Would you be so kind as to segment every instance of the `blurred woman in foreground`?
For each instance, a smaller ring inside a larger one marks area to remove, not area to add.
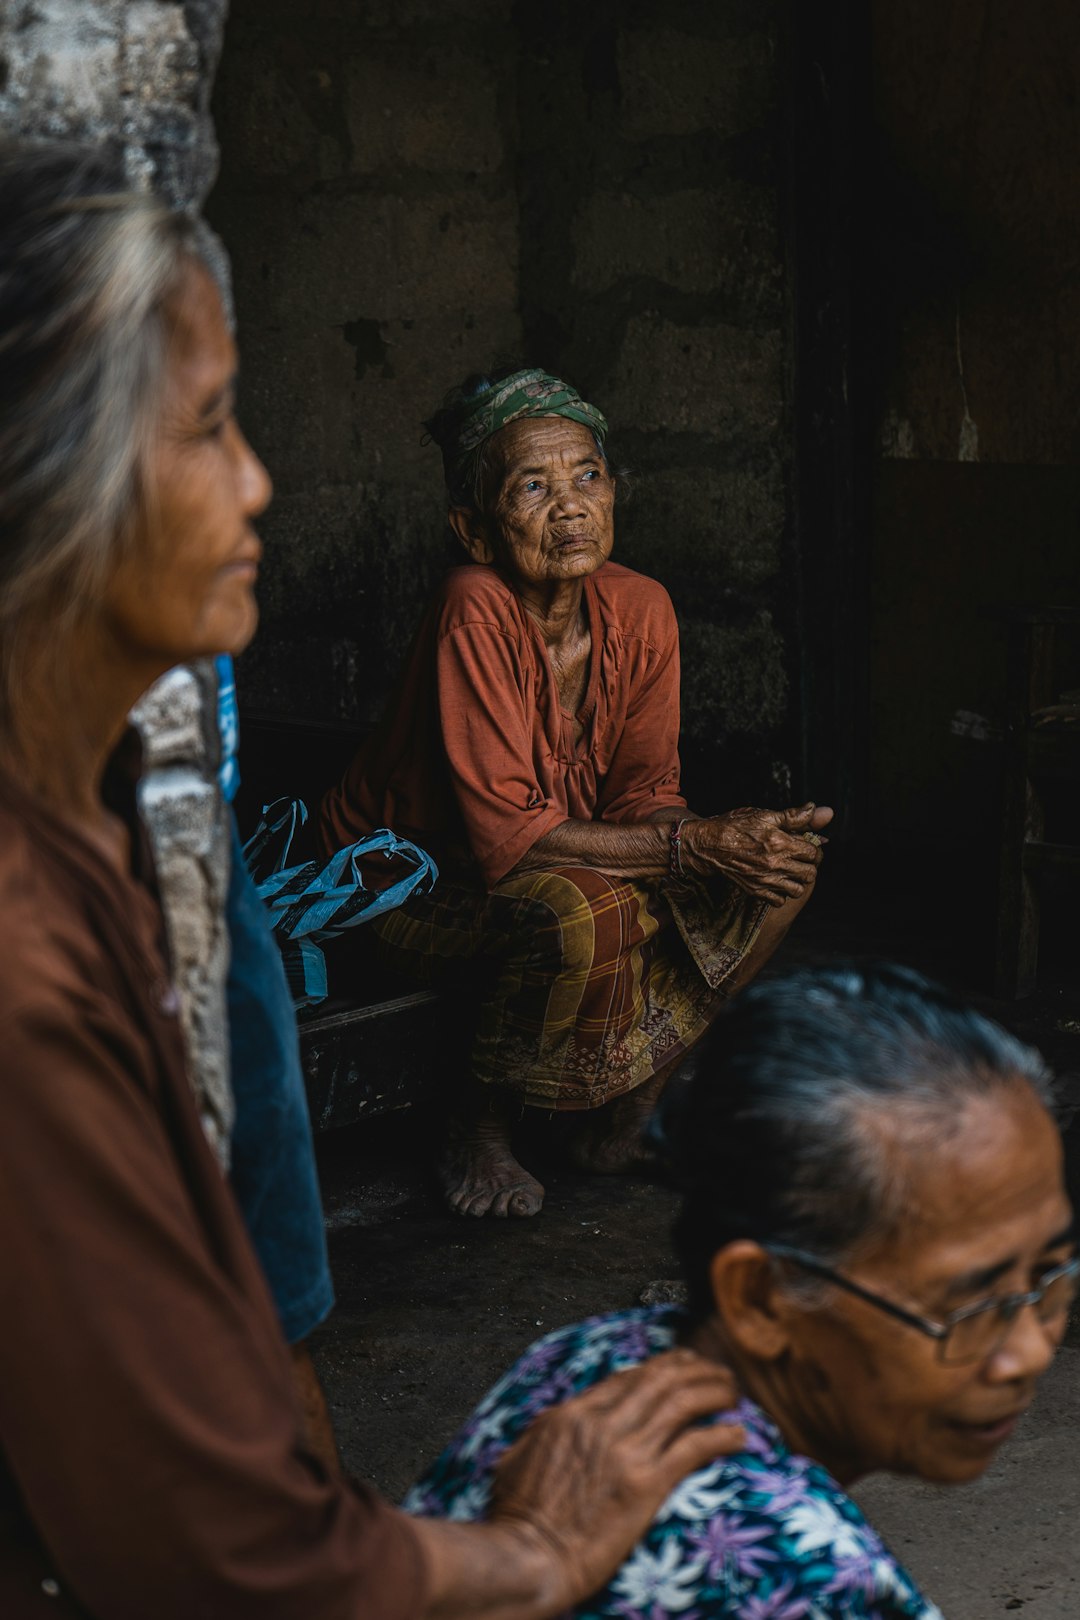
[[[672,1157],[685,1197],[675,1233],[689,1288],[689,1311],[662,1306],[603,1317],[548,1335],[495,1388],[405,1506],[467,1520],[486,1512],[491,1469],[540,1412],[682,1342],[733,1367],[747,1396],[736,1412],[747,1434],[744,1450],[708,1464],[676,1490],[616,1578],[574,1611],[590,1620],[656,1620],[671,1613],[718,1620],[928,1620],[939,1615],[866,1522],[847,1491],[863,1475],[880,1469],[949,1485],[977,1479],[1011,1436],[1064,1334],[1078,1272],[1058,1131],[1046,1107],[1048,1078],[1038,1054],[906,969],[809,969],[752,987],[723,1014],[703,1055],[673,1134]]]
[[[7,1617],[80,1615],[102,1620],[369,1617],[553,1615],[605,1579],[673,1484],[717,1450],[721,1437],[687,1425],[730,1399],[731,1380],[689,1354],[566,1411],[509,1463],[487,1526],[420,1526],[330,1474],[307,1449],[280,1326],[242,1222],[201,1131],[187,1079],[156,900],[133,816],[132,776],[119,768],[129,708],[173,663],[243,648],[256,628],[254,588],[261,548],[252,524],[269,499],[270,483],[233,417],[235,354],[212,278],[195,256],[187,226],[150,199],[128,196],[102,157],[69,149],[21,147],[0,153],[0,900],[0,1038],[3,1054],[4,1126],[0,1136],[0,1613]]]

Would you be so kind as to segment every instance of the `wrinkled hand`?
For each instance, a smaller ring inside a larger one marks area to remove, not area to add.
[[[718,1456],[736,1452],[746,1441],[743,1428],[729,1423],[694,1428],[699,1420],[732,1407],[739,1396],[732,1373],[689,1350],[674,1350],[612,1377],[576,1398],[541,1414],[501,1463],[495,1475],[491,1519],[515,1527],[526,1544],[544,1543],[552,1560],[560,1607],[570,1607],[604,1585],[644,1531],[677,1483]]]
[[[723,875],[748,894],[778,907],[790,898],[799,897],[814,880],[823,854],[818,832],[832,820],[833,810],[810,803],[800,808],[777,811],[743,808],[687,824],[683,831],[684,865],[701,876]]]

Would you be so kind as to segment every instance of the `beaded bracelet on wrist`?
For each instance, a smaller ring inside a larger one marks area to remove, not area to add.
[[[674,878],[681,878],[685,875],[681,851],[682,829],[686,823],[687,817],[669,823],[669,873]]]

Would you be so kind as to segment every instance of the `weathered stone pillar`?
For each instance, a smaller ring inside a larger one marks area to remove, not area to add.
[[[212,663],[176,668],[156,682],[131,715],[143,740],[145,771],[139,794],[140,809],[152,840],[168,930],[173,971],[192,1074],[204,1129],[223,1167],[227,1169],[234,1112],[229,1075],[225,985],[229,962],[229,943],[224,916],[230,852],[226,810],[217,782],[216,678]]]
[[[209,113],[210,94],[221,45],[227,0],[0,0],[0,130],[20,137],[120,141],[132,187],[157,189],[173,205],[197,217],[217,172],[217,149]],[[140,801],[155,851],[191,1072],[207,1134],[221,1161],[226,1166],[232,1115],[225,1005],[228,941],[223,918],[230,859],[227,814],[217,784],[216,678],[212,664],[172,671],[147,694],[132,714],[144,743],[147,768]],[[217,239],[201,225],[203,250],[227,298],[229,269]]]

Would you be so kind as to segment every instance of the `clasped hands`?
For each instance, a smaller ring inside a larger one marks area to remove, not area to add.
[[[687,821],[682,831],[682,863],[686,870],[700,877],[724,876],[744,892],[777,908],[789,899],[798,898],[813,884],[823,851],[819,832],[833,820],[833,810],[809,803],[799,808],[775,811],[744,807],[704,819]]]

